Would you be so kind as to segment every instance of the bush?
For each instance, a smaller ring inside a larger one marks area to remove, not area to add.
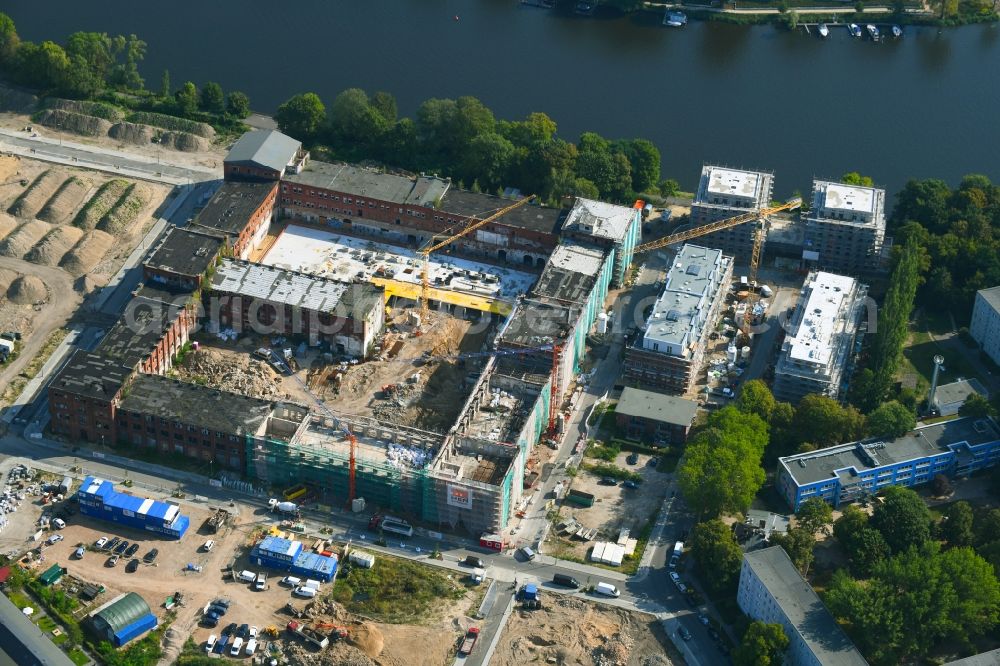
[[[122,110],[108,103],[96,101],[88,101],[70,100],[58,98],[46,98],[42,103],[42,108],[55,109],[96,117],[116,123],[122,120],[125,114]]]
[[[586,456],[599,459],[609,463],[614,462],[621,450],[621,448],[613,443],[609,444],[600,444],[595,442],[589,446],[586,451]]]
[[[606,463],[601,463],[593,464],[585,463],[580,466],[585,470],[597,476],[614,478],[620,480],[629,480],[642,483],[643,479],[640,474]]]
[[[131,122],[150,125],[173,131],[186,132],[210,139],[214,138],[214,130],[210,125],[156,112],[138,111],[129,115],[127,120]]]
[[[74,220],[73,224],[86,230],[94,229],[97,225],[112,209],[130,188],[129,182],[121,179],[113,179],[101,186],[97,192],[81,209]]]

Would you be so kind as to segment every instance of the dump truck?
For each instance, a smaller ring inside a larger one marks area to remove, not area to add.
[[[297,513],[299,509],[298,505],[293,502],[287,501],[280,501],[274,498],[270,498],[268,505],[271,511],[277,511],[281,513],[292,514]]]
[[[329,644],[329,638],[323,635],[319,632],[304,625],[296,621],[290,621],[286,627],[289,633],[300,636],[305,641],[321,649],[326,648]]]
[[[475,646],[479,636],[479,629],[475,627],[468,628],[468,630],[461,646],[459,650],[459,654],[468,656],[471,653]]]

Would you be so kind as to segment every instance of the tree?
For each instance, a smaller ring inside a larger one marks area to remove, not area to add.
[[[377,110],[371,106],[367,95],[362,89],[353,88],[342,91],[334,100],[329,111],[329,126],[331,143],[340,150],[353,158],[360,159],[370,152],[370,147],[378,142],[378,138],[388,129],[389,124]]]
[[[221,85],[215,82],[210,81],[205,83],[200,92],[200,107],[203,111],[214,114],[222,114],[225,108],[225,98]]]
[[[596,185],[602,197],[620,199],[631,185],[631,168],[627,158],[623,154],[592,150],[585,151],[581,150],[576,165],[577,174],[581,177],[588,179]]]
[[[165,69],[161,77],[160,98],[165,100],[170,98],[171,94],[171,83],[169,70]]]
[[[737,583],[742,561],[742,551],[734,536],[732,529],[720,520],[715,519],[695,524],[689,538],[691,553],[706,586],[715,593],[733,591]]]
[[[714,517],[726,512],[740,512],[748,507],[765,480],[765,474],[758,460],[746,455],[736,447],[721,445],[717,442],[695,441],[688,445],[677,471],[678,483],[687,502],[698,515]]]
[[[883,492],[883,501],[875,506],[870,524],[882,534],[893,553],[899,553],[912,546],[918,547],[930,540],[930,514],[928,508],[917,493],[907,488],[897,487],[888,487]]]
[[[972,417],[981,418],[995,415],[995,410],[989,401],[979,393],[973,392],[968,396],[959,409],[959,415],[965,417]]]
[[[949,479],[946,475],[940,473],[933,476],[931,487],[932,494],[936,497],[943,497],[951,494],[953,489]]]
[[[951,547],[971,546],[974,540],[973,529],[973,511],[968,502],[960,501],[949,506],[939,527],[940,534]]]
[[[981,511],[975,518],[974,523],[975,543],[980,546],[992,542],[1000,540],[1000,509],[995,508],[985,511]]]
[[[845,407],[832,398],[817,394],[808,394],[801,399],[796,409],[792,427],[792,436],[796,443],[809,442],[819,447],[856,440],[864,435],[864,417],[853,407]]]
[[[251,112],[249,100],[248,96],[244,93],[240,91],[231,91],[226,98],[226,113],[240,120],[247,118]]]
[[[768,423],[777,403],[770,390],[762,380],[755,379],[749,381],[744,384],[736,401],[736,406],[741,412],[755,414]]]
[[[796,512],[797,524],[810,534],[815,534],[816,531],[833,522],[832,517],[832,508],[827,502],[820,498],[815,497],[807,500],[800,505],[798,511]]]
[[[387,127],[392,125],[397,122],[398,116],[398,108],[396,100],[392,94],[382,91],[377,91],[370,98],[369,103],[372,109],[376,111],[382,119]]]
[[[850,185],[866,187],[873,187],[874,185],[872,178],[867,176],[863,176],[856,171],[854,172],[849,172],[842,175],[841,180],[842,183]]]
[[[967,642],[974,637],[989,635],[1000,622],[1000,584],[992,565],[970,548],[962,547],[948,550],[940,555],[940,567],[943,577],[948,580],[955,594],[955,605],[947,612],[952,625],[949,629],[949,635],[963,642]]]
[[[175,94],[178,110],[183,116],[190,116],[196,111],[198,103],[198,93],[194,83],[188,80]]]
[[[478,179],[480,185],[492,190],[503,185],[515,155],[515,148],[511,142],[498,134],[490,133],[477,136],[471,142],[466,152],[459,171],[466,180],[473,180]]]
[[[0,12],[0,67],[4,66],[13,61],[20,45],[20,40],[13,20],[6,14]]]
[[[732,653],[733,661],[736,666],[779,666],[782,662],[783,654],[789,644],[789,639],[780,624],[755,621],[750,623],[741,640],[740,644]]]
[[[274,117],[280,131],[303,141],[309,141],[315,138],[326,119],[326,109],[319,97],[314,93],[305,93],[294,96],[279,106]]]
[[[627,157],[631,167],[631,189],[638,193],[651,191],[655,188],[660,176],[661,156],[659,151],[653,143],[645,139],[634,139],[630,141],[623,141],[619,143],[620,149]]]
[[[665,197],[672,197],[677,196],[680,191],[680,185],[678,181],[674,179],[666,179],[660,183],[659,188],[661,195]]]
[[[814,534],[807,529],[802,527],[790,528],[786,533],[772,533],[771,538],[772,544],[781,546],[785,550],[789,557],[803,575],[807,575],[814,558],[813,549],[815,545]]]
[[[76,64],[74,76],[76,80],[81,82],[86,81],[82,86],[93,92],[100,90],[108,79],[112,68],[116,61],[115,46],[114,41],[106,33],[86,32],[75,32],[68,37],[65,48],[66,55]]]
[[[899,437],[912,430],[916,424],[916,415],[897,401],[890,401],[880,405],[866,417],[867,430],[872,436],[887,437]]]
[[[906,627],[900,609],[896,607],[893,591],[877,580],[864,585],[853,579],[843,569],[835,571],[824,595],[824,601],[831,613],[840,620],[848,623],[847,630],[866,657],[877,666],[899,663],[898,654],[902,642],[908,632],[912,634],[912,627]]]

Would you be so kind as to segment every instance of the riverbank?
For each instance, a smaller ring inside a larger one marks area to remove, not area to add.
[[[742,7],[734,0],[730,2],[717,2],[709,4],[646,2],[641,11],[659,16],[668,10],[683,11],[690,19],[722,22],[734,24],[759,24],[774,23],[786,25],[792,28],[803,18],[823,19],[827,17],[839,19],[843,22],[868,22],[872,16],[888,18],[896,24],[949,27],[982,23],[992,23],[1000,20],[1000,15],[994,10],[978,13],[966,13],[944,18],[931,8],[929,2],[869,5],[860,0],[851,6],[827,6],[811,3],[807,0],[779,0],[770,2],[746,3]]]

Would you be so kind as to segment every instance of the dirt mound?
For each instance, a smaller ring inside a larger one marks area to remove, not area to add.
[[[51,225],[39,220],[30,220],[13,232],[0,242],[0,256],[21,258],[51,230]]]
[[[18,226],[18,222],[9,214],[0,212],[0,241],[8,235]]]
[[[38,97],[27,92],[0,85],[0,112],[5,112],[23,114],[31,113],[37,107],[38,101]]]
[[[78,242],[76,246],[64,255],[59,265],[72,275],[79,276],[86,274],[101,261],[104,255],[114,243],[114,237],[102,231],[95,230],[88,233]]]
[[[280,390],[280,378],[266,363],[245,354],[228,353],[217,350],[204,348],[190,353],[182,364],[175,366],[174,370],[180,378],[227,391],[264,399],[280,399],[286,397]]]
[[[80,277],[74,282],[74,290],[85,295],[91,293],[97,289],[104,286],[108,283],[108,276],[88,274]]]
[[[92,185],[90,181],[74,176],[66,179],[63,183],[42,208],[37,217],[42,220],[55,224],[61,224],[67,221],[76,210],[83,202]]]
[[[28,252],[24,255],[24,259],[33,263],[50,266],[57,266],[64,255],[77,244],[85,232],[81,229],[71,226],[61,226],[52,230]]]
[[[79,212],[74,220],[73,224],[84,229],[94,229],[104,216],[108,214],[128,190],[131,184],[127,181],[120,179],[114,179],[103,184],[96,193]]]
[[[10,285],[7,290],[7,296],[9,300],[17,304],[24,305],[29,305],[47,300],[48,295],[48,291],[44,283],[38,278],[34,276],[19,276]]]
[[[151,141],[155,132],[151,127],[134,123],[126,122],[118,122],[109,129],[108,134],[110,137],[123,142],[136,145],[148,145]]]
[[[124,113],[119,109],[107,103],[101,102],[73,100],[57,98],[46,98],[43,103],[45,108],[54,109],[90,116],[102,118],[111,122],[115,122],[119,121],[124,117]]]
[[[97,224],[97,229],[118,237],[130,233],[132,224],[136,219],[149,200],[149,192],[147,187],[138,183],[133,183],[115,205]]]
[[[39,124],[77,134],[94,137],[107,135],[112,123],[101,118],[57,109],[47,109],[36,114],[35,119]]]
[[[165,147],[184,152],[198,152],[207,149],[207,143],[204,138],[185,132],[177,132],[169,131],[163,133],[160,137],[160,143]]]
[[[377,626],[369,622],[365,622],[361,624],[350,628],[347,641],[370,657],[375,658],[379,656],[382,652],[384,647],[384,636]]]
[[[35,217],[50,198],[57,190],[63,182],[63,177],[52,170],[46,170],[39,175],[15,201],[7,211],[14,216],[27,218]]]
[[[20,163],[20,158],[15,155],[0,155],[0,183],[6,183],[11,180],[14,180],[14,176],[19,175]]]
[[[12,282],[17,278],[18,274],[12,270],[0,268],[0,292],[5,293]]]
[[[359,650],[343,642],[333,644],[320,653],[313,652],[299,643],[289,643],[284,650],[284,655],[289,666],[378,666],[378,664]]]

